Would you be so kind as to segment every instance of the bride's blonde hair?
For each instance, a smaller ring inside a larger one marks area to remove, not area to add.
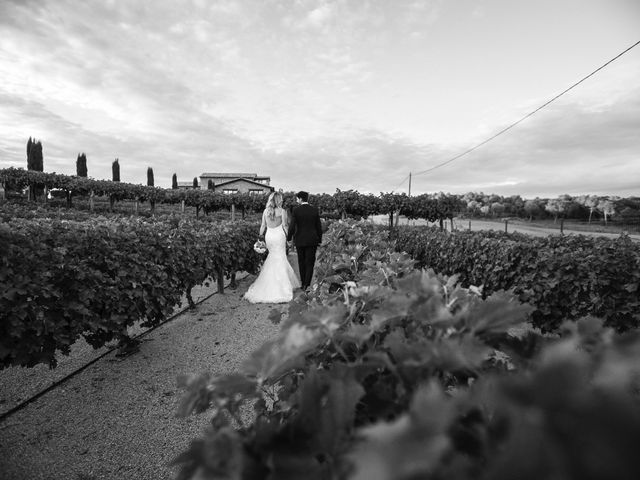
[[[266,208],[266,212],[269,219],[274,220],[276,215],[276,208],[281,208],[283,201],[283,195],[279,192],[272,192],[269,196],[267,201]]]

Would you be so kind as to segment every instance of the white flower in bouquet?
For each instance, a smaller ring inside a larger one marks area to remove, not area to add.
[[[254,243],[253,248],[256,253],[260,254],[264,254],[267,250],[265,242],[259,240]]]

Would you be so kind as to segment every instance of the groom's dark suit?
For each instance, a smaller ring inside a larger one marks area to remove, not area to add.
[[[313,275],[317,246],[321,243],[322,237],[322,229],[318,209],[306,203],[302,203],[293,210],[292,217],[287,237],[287,241],[293,240],[296,247],[298,258],[298,263],[302,288],[305,289],[310,286]]]

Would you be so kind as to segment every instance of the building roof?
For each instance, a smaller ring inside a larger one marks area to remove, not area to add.
[[[193,186],[193,181],[178,181],[177,184],[179,186],[189,186],[189,187]]]
[[[236,177],[226,181],[222,182],[215,185],[216,189],[222,186],[223,186],[239,181],[245,182],[262,188],[263,189],[265,188],[270,190],[273,191],[274,187],[245,178],[240,178]]]
[[[254,178],[259,176],[255,173],[202,173],[199,177],[207,177],[228,178]]]

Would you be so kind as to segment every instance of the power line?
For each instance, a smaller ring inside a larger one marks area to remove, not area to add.
[[[405,177],[393,190],[392,188],[392,192],[397,189],[407,181],[411,177],[411,173]]]
[[[461,153],[441,163],[422,171],[413,174],[414,176],[424,174],[446,165],[468,154],[511,129],[523,121],[547,106],[589,78],[632,49],[640,44],[640,40],[623,51],[589,74],[545,103],[508,126],[501,130],[497,133],[476,145]],[[407,180],[407,177],[402,183]]]

